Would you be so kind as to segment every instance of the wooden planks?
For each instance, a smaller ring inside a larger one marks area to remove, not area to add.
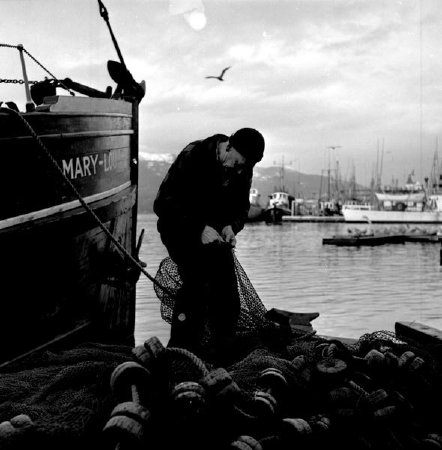
[[[431,327],[427,325],[416,322],[395,322],[395,330],[397,338],[406,341],[412,340],[420,344],[425,345],[442,345],[442,331],[438,329]]]

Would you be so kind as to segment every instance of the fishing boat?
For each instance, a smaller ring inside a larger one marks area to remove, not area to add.
[[[342,213],[346,210],[352,210],[365,211],[372,210],[372,206],[369,202],[351,201],[346,201],[342,206]]]
[[[0,181],[0,190],[3,194],[0,215],[0,244],[2,256],[1,284],[2,288],[2,313],[0,317],[0,362],[11,361],[48,344],[81,336],[101,342],[131,343],[134,339],[135,305],[135,285],[140,272],[136,267],[140,242],[137,238],[138,155],[138,105],[144,95],[144,82],[136,83],[123,61],[108,61],[109,75],[116,84],[115,89],[97,90],[68,79],[58,80],[53,78],[32,84],[28,81],[25,58],[32,55],[21,45],[1,45],[0,50],[17,51],[17,65],[21,61],[26,98],[26,111],[20,111],[15,102],[0,103],[0,142],[3,172]]]
[[[264,219],[266,223],[281,223],[284,216],[289,216],[293,214],[292,206],[294,205],[295,197],[289,193],[284,182],[285,174],[284,157],[281,160],[281,165],[278,171],[279,179],[279,184],[274,187],[274,191],[269,195],[269,199],[264,211]]]
[[[211,358],[206,361],[183,348],[164,347],[154,335],[138,346],[133,345],[134,287],[142,266],[137,256],[142,238],[136,239],[136,217],[138,182],[138,105],[144,93],[143,86],[133,82],[124,65],[109,64],[111,79],[119,78],[116,90],[79,98],[52,94],[54,83],[37,86],[33,98],[28,97],[26,113],[11,105],[0,109],[0,138],[6,168],[1,184],[5,206],[0,219],[0,238],[3,260],[1,279],[4,290],[1,319],[2,359],[8,362],[0,365],[0,447],[5,450],[27,449],[33,447],[49,449],[154,448],[230,449],[341,448],[440,448],[442,432],[438,414],[442,398],[440,387],[440,331],[414,323],[397,323],[397,336],[381,331],[349,340],[317,336],[310,323],[319,313],[299,314],[277,309],[267,311],[254,301],[253,289],[244,272],[240,277],[247,299],[240,321],[249,327],[231,343],[230,361],[222,366]],[[94,90],[71,82],[70,87],[92,94]],[[66,341],[81,334],[80,345],[71,345]]]
[[[342,211],[345,222],[385,223],[420,224],[435,224],[442,223],[442,194],[435,192],[431,192],[429,186],[426,187],[419,183],[413,181],[411,173],[408,178],[407,183],[403,186],[386,186],[375,193],[376,201],[375,205],[364,204],[356,205],[344,205]]]
[[[290,216],[292,213],[292,204],[295,198],[286,191],[277,191],[272,193],[269,197],[269,202],[267,207],[264,213],[266,222],[280,222],[284,216]]]
[[[247,219],[248,222],[257,222],[263,220],[263,216],[264,208],[261,204],[260,199],[260,194],[257,188],[251,187],[249,194],[249,198],[250,206]]]

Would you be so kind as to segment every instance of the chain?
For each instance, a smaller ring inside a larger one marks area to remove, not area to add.
[[[24,84],[24,80],[20,79],[4,79],[0,78],[0,83],[5,83],[20,84]],[[39,81],[28,81],[29,84],[34,84],[39,83]]]
[[[73,96],[75,96],[75,93],[64,85],[64,83],[56,78],[50,71],[33,56],[23,47],[21,46],[22,49],[25,54],[30,58],[39,66],[52,77],[52,79],[56,81],[62,87],[66,90]],[[25,82],[22,80],[16,80],[18,81],[4,79],[0,79],[0,82],[9,83],[16,83],[21,84]],[[6,44],[0,43],[0,47],[14,48],[19,49],[19,46],[15,45]],[[33,84],[38,83],[34,81],[28,83]]]
[[[24,48],[23,47],[23,52],[27,54],[33,61],[45,71],[55,80],[59,82],[59,80],[44,66],[34,57]]]

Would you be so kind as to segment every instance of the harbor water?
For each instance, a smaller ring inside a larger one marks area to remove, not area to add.
[[[319,312],[320,316],[311,323],[319,335],[357,338],[366,333],[383,330],[394,331],[395,321],[419,322],[442,330],[442,267],[440,263],[440,243],[416,243],[390,244],[377,246],[343,247],[322,244],[322,238],[345,232],[350,228],[368,228],[366,224],[326,223],[295,223],[285,222],[278,225],[268,225],[264,223],[249,223],[237,237],[236,255],[262,301],[267,309],[278,308],[294,312]],[[160,306],[151,281],[142,274],[137,285],[137,301],[135,338],[137,346],[153,335],[159,337],[164,344],[168,342],[170,326],[161,319]],[[139,215],[138,231],[146,230],[139,258],[147,264],[146,271],[154,277],[161,260],[168,255],[156,229],[156,215]],[[385,229],[386,225],[374,225],[371,227]]]

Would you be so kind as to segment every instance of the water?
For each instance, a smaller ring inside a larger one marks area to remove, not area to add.
[[[246,224],[245,228],[237,237],[236,255],[267,309],[278,308],[296,312],[319,312],[320,316],[311,323],[319,334],[341,337],[358,337],[365,333],[381,330],[393,330],[396,321],[416,321],[442,330],[442,306],[440,294],[442,287],[442,267],[440,263],[440,243],[411,243],[384,245],[372,247],[339,247],[322,244],[322,238],[345,232],[350,225],[343,223],[284,223],[280,225],[257,224]],[[159,301],[156,296],[151,281],[142,274],[137,286],[137,313],[135,335],[137,346],[149,337],[156,336],[166,345],[171,327],[161,319]],[[147,264],[146,270],[154,276],[162,259],[168,255],[156,231],[156,215],[139,215],[138,230],[145,229],[145,237],[139,256]],[[358,228],[362,229],[366,226],[357,224]]]

